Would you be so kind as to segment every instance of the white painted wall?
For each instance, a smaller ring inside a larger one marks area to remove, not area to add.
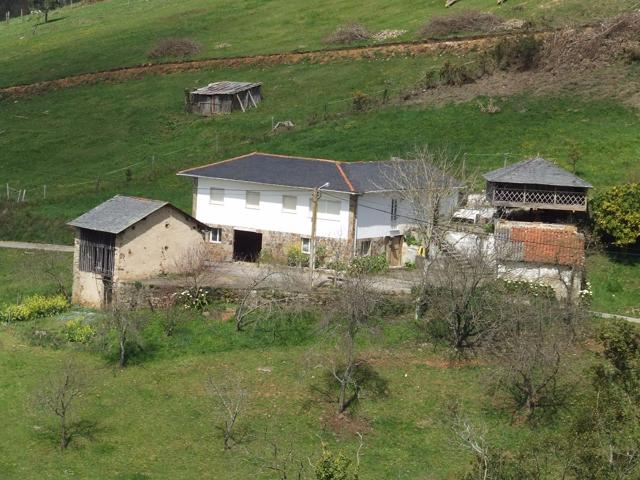
[[[358,196],[357,219],[357,239],[361,239],[378,238],[392,235],[390,232],[394,230],[404,231],[410,224],[408,217],[412,217],[412,212],[406,203],[398,200],[398,217],[395,225],[391,225],[391,203],[394,195],[383,193],[369,193]],[[394,236],[399,233],[393,233]]]
[[[309,235],[311,231],[310,190],[258,184],[238,181],[198,178],[195,216],[199,221],[211,225],[224,225],[239,229],[260,230]],[[321,200],[324,199],[341,202],[339,215],[324,215],[319,213],[317,224],[317,236],[347,240],[349,228],[349,194],[326,191],[321,193]],[[292,195],[297,197],[297,208],[295,214],[283,210],[282,195]],[[260,191],[260,207],[256,209],[246,207],[246,191]],[[210,203],[210,188],[224,189],[224,202],[220,205]]]

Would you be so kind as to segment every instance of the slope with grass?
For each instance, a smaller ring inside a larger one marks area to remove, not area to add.
[[[426,71],[437,66],[448,57],[415,57],[257,67],[185,73],[67,89],[5,103],[0,118],[0,147],[5,167],[0,175],[0,185],[10,184],[13,198],[0,213],[0,239],[70,243],[71,232],[63,223],[117,192],[166,199],[189,211],[190,207],[190,187],[174,174],[181,169],[256,150],[349,160],[377,160],[405,154],[421,144],[445,146],[466,155],[466,164],[480,173],[539,153],[570,169],[569,154],[577,148],[581,156],[576,171],[598,187],[616,184],[639,174],[636,111],[610,98],[587,98],[568,92],[550,93],[540,96],[521,94],[496,100],[502,111],[497,114],[483,113],[475,101],[441,106],[402,104],[403,93],[420,81]],[[265,101],[249,113],[206,119],[183,113],[182,88],[222,79],[264,81]],[[369,112],[353,112],[352,97],[359,90],[379,103],[386,88],[389,94],[389,105],[375,105]],[[296,124],[294,131],[270,134],[272,121],[291,120]],[[27,202],[17,204],[15,191],[25,189]]]
[[[374,0],[367,2],[331,0],[310,5],[306,2],[279,0],[270,1],[250,0],[186,0],[179,2],[163,0],[107,0],[86,5],[78,4],[60,9],[51,14],[49,24],[39,24],[38,18],[15,19],[8,25],[0,24],[0,87],[33,82],[148,62],[146,55],[160,40],[173,37],[189,38],[201,44],[201,51],[192,58],[244,55],[324,48],[323,39],[345,21],[359,21],[369,30],[395,29],[408,31],[399,40],[414,39],[424,22],[434,16],[462,10],[478,10],[496,13],[505,19],[518,18],[531,21],[540,26],[550,26],[571,22],[586,22],[611,15],[629,8],[635,3],[630,0],[606,0],[585,6],[584,1],[572,0],[533,2],[507,2],[499,7],[491,0],[468,0],[446,11],[441,0],[396,0],[392,1]]]
[[[535,430],[516,424],[486,387],[489,365],[472,362],[455,366],[432,345],[424,344],[411,324],[394,315],[378,322],[370,334],[363,334],[359,347],[363,355],[388,382],[389,396],[378,399],[367,397],[361,404],[354,419],[334,416],[335,406],[315,391],[332,347],[331,337],[315,323],[318,318],[311,316],[274,336],[267,323],[245,332],[235,332],[233,323],[219,320],[215,308],[211,315],[186,318],[169,337],[162,330],[160,313],[143,332],[143,349],[124,370],[114,369],[110,355],[64,341],[64,322],[82,317],[89,323],[99,320],[93,313],[75,309],[53,318],[0,326],[0,382],[3,386],[0,409],[12,413],[4,420],[0,464],[5,479],[58,477],[119,479],[188,477],[225,479],[250,478],[275,478],[267,467],[273,460],[273,441],[286,451],[292,447],[298,459],[317,459],[323,443],[352,457],[359,444],[357,432],[363,433],[361,474],[372,479],[459,478],[472,459],[454,442],[446,416],[446,404],[454,399],[462,404],[474,423],[487,426],[490,444],[514,451],[550,433],[557,432],[561,427],[545,427]],[[54,419],[33,408],[32,393],[71,359],[87,370],[87,386],[78,402],[75,420],[83,423],[63,455],[56,448]],[[238,374],[248,391],[247,407],[238,419],[242,442],[230,451],[224,451],[217,426],[217,405],[204,386],[210,376],[218,377]],[[52,285],[46,277],[33,276],[22,293],[46,292]],[[7,256],[0,250],[0,275],[4,279]],[[574,357],[573,368],[580,369],[587,356]],[[0,283],[0,298],[6,298],[4,281]],[[47,331],[46,340],[33,332]],[[43,258],[32,262],[42,268]]]

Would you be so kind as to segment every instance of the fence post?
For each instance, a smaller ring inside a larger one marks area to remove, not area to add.
[[[10,190],[9,183],[7,183],[6,186],[6,190],[7,200],[11,199],[10,198]]]
[[[47,189],[46,183],[44,186],[43,184],[43,199],[46,199]]]
[[[100,180],[99,176],[96,180],[95,191],[98,192],[100,191]]]

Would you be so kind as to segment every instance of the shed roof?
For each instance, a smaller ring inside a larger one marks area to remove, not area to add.
[[[225,81],[209,83],[207,86],[196,89],[191,92],[192,94],[209,95],[232,95],[263,85],[259,83],[239,82]]]
[[[110,233],[117,234],[121,232],[163,207],[170,204],[167,202],[142,198],[116,195],[116,196],[100,204],[72,221],[68,222],[68,225],[85,229]]]
[[[525,184],[546,185],[568,187],[593,188],[591,184],[571,173],[541,157],[537,157],[526,160],[487,173],[482,176],[489,182],[497,182],[519,184]]]
[[[326,190],[356,194],[361,193],[387,191],[396,189],[390,179],[395,163],[404,161],[397,159],[390,161],[344,162],[332,160],[280,155],[255,152],[249,154],[216,163],[179,172],[178,175],[194,177],[201,177],[243,181],[262,184],[312,189],[328,183]]]

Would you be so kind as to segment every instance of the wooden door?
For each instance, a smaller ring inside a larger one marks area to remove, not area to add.
[[[403,239],[403,235],[391,237],[389,244],[389,254],[388,259],[390,267],[397,267],[402,266],[402,247],[404,242]]]

